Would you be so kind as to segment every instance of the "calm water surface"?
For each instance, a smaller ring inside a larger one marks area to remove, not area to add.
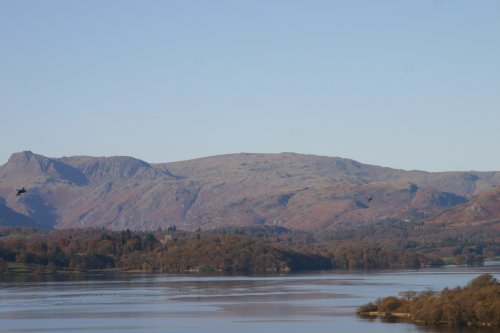
[[[451,267],[413,271],[384,271],[364,273],[326,272],[321,273],[255,276],[209,276],[142,274],[105,274],[44,277],[42,281],[29,277],[0,277],[0,332],[94,332],[199,332],[238,333],[291,332],[312,333],[335,332],[406,333],[410,332],[489,333],[494,331],[481,330],[431,329],[403,323],[383,323],[377,319],[373,320],[358,318],[355,314],[356,307],[382,297],[409,290],[419,291],[431,288],[436,290],[465,284],[471,279],[487,271],[500,280],[500,266],[495,263],[477,268]]]

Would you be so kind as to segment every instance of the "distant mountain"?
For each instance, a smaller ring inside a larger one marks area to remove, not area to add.
[[[474,226],[483,225],[492,225],[500,229],[500,187],[493,190],[485,191],[466,203],[455,206],[430,220],[429,223],[440,224],[450,227]]]
[[[5,165],[0,167],[0,225],[31,225],[40,228],[104,227],[114,229],[151,230],[175,225],[179,228],[189,229],[260,224],[275,225],[304,230],[326,230],[343,226],[359,225],[393,219],[409,221],[437,219],[445,211],[466,204],[474,197],[486,191],[495,189],[500,183],[500,172],[452,172],[434,173],[419,171],[406,171],[364,164],[348,159],[289,153],[275,154],[232,154],[172,163],[152,164],[130,157],[95,157],[81,156],[49,158],[27,151],[13,154]],[[27,194],[16,196],[15,187],[26,186]]]

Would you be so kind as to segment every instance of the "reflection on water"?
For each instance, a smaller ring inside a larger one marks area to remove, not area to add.
[[[31,276],[7,276],[0,279],[0,332],[205,332],[283,332],[369,332],[373,333],[410,332],[471,333],[475,332],[490,333],[494,330],[462,330],[446,328],[427,328],[404,323],[384,323],[377,319],[363,319],[355,315],[355,307],[382,297],[408,290],[440,289],[464,284],[479,274],[489,272],[500,279],[500,266],[489,265],[479,268],[448,267],[439,269],[413,271],[343,272],[329,272],[305,274],[242,276],[221,276],[134,274],[76,274],[61,276],[50,275],[39,278]]]

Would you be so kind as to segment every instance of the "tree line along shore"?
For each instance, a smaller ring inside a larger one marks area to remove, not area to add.
[[[389,296],[364,305],[358,308],[357,312],[360,316],[375,317],[381,317],[412,322],[416,324],[439,326],[480,327],[500,327],[500,283],[490,274],[483,274],[473,279],[464,287],[446,288],[439,292],[429,290],[419,293],[410,291],[402,293],[401,297]]]
[[[172,226],[152,232],[116,231],[101,229],[78,229],[39,231],[29,228],[0,228],[0,274],[20,272],[33,273],[76,272],[99,270],[112,271],[153,271],[167,273],[206,272],[282,272],[312,270],[345,269],[414,268],[445,265],[443,257],[449,255],[457,263],[481,263],[483,259],[482,253],[500,254],[500,249],[496,243],[461,241],[457,239],[437,240],[433,242],[416,240],[409,238],[402,240],[398,237],[353,239],[339,234],[315,234],[273,227],[229,228],[210,231],[181,231]]]

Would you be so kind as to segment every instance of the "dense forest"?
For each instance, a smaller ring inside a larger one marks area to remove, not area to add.
[[[470,281],[466,287],[458,287],[451,289],[446,288],[440,292],[426,291],[420,293],[412,292],[405,292],[402,297],[390,296],[362,306],[358,310],[359,315],[373,315],[406,318],[416,323],[432,325],[472,326],[476,327],[485,326],[500,327],[500,284],[491,274],[483,274]]]
[[[485,256],[492,257],[500,255],[500,248],[496,239],[479,234],[464,238],[455,232],[437,238],[407,234],[403,237],[386,234],[382,237],[385,226],[381,225],[370,230],[363,238],[363,232],[350,234],[348,229],[334,234],[314,234],[277,227],[258,226],[250,228],[230,228],[208,231],[199,230],[190,232],[178,230],[175,226],[153,232],[113,231],[102,229],[78,229],[39,231],[29,228],[0,228],[0,273],[19,272],[51,273],[55,272],[101,270],[176,272],[282,272],[308,270],[398,268],[417,268],[443,265],[450,262],[460,264],[481,264]]]

